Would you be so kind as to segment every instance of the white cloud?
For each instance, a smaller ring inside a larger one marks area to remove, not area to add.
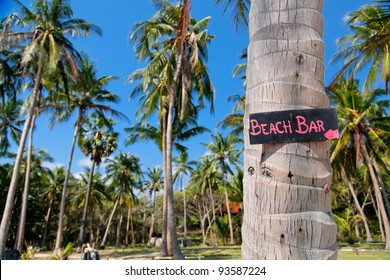
[[[42,167],[49,168],[47,169],[53,170],[60,167],[64,167],[65,166],[61,163],[57,162],[49,162],[46,161],[42,162]]]
[[[91,161],[89,157],[84,157],[77,161],[77,165],[82,168],[90,168],[91,166]]]

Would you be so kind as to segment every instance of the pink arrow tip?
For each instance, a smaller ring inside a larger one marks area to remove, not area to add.
[[[338,139],[339,135],[339,131],[337,130],[333,130],[331,129],[327,131],[324,135],[328,140]]]

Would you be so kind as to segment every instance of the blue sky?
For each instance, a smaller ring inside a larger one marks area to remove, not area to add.
[[[111,83],[108,88],[119,95],[122,102],[114,107],[130,117],[131,123],[127,123],[119,120],[116,127],[120,134],[119,146],[122,151],[132,153],[140,157],[144,168],[162,164],[162,158],[160,152],[153,143],[143,143],[125,147],[124,143],[125,133],[122,129],[136,123],[134,116],[138,106],[137,100],[129,100],[129,94],[134,86],[125,82],[125,78],[136,69],[142,67],[141,63],[134,58],[133,47],[129,43],[129,34],[132,27],[136,22],[147,20],[155,11],[150,0],[118,0],[104,1],[88,0],[76,1],[71,1],[75,17],[84,19],[99,26],[103,29],[103,36],[94,36],[73,40],[77,49],[88,53],[92,61],[96,62],[99,76],[108,75],[119,76],[118,80]],[[236,31],[230,21],[229,15],[222,15],[221,8],[215,7],[214,0],[192,0],[192,14],[198,20],[211,15],[210,33],[217,36],[209,46],[209,57],[208,68],[216,90],[215,113],[211,117],[207,108],[200,115],[199,124],[205,126],[214,131],[217,123],[226,115],[231,112],[232,104],[226,101],[227,97],[233,94],[243,93],[241,82],[232,77],[232,70],[239,61],[239,55],[248,43],[247,30]],[[329,60],[336,50],[336,39],[348,33],[348,29],[343,23],[342,19],[346,13],[355,10],[362,5],[371,3],[371,0],[325,0],[323,15],[325,19],[325,28],[324,39],[326,46],[326,73],[325,82],[329,82],[338,69],[336,65],[329,65]],[[68,159],[73,129],[74,120],[64,124],[60,124],[50,131],[47,128],[47,116],[42,116],[38,122],[35,136],[34,145],[42,149],[46,149],[58,165],[66,165]],[[203,135],[187,142],[191,159],[196,159],[205,153],[205,148],[199,143],[210,141],[210,135]],[[80,172],[89,161],[77,148],[72,169],[73,173]],[[0,0],[0,19],[15,9],[12,0]],[[28,6],[31,1],[21,1]]]

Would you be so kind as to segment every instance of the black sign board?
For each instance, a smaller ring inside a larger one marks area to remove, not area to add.
[[[335,109],[309,109],[307,110],[295,110],[261,113],[251,114],[249,119],[250,125],[249,130],[250,144],[279,143],[290,142],[324,141],[336,139],[339,137],[337,113]]]

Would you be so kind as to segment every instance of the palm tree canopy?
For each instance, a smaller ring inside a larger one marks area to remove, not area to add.
[[[333,161],[340,151],[349,147],[354,147],[356,156],[355,160],[359,163],[360,153],[360,141],[364,141],[370,146],[378,150],[386,151],[389,143],[390,135],[389,129],[390,125],[390,118],[386,112],[390,107],[390,101],[382,99],[386,93],[382,90],[373,90],[365,92],[361,92],[358,88],[358,84],[356,80],[351,81],[341,80],[330,89],[330,98],[332,103],[337,104],[337,108],[339,120],[339,125],[342,129],[340,137],[336,143],[331,156],[331,161]]]
[[[369,69],[367,77],[364,83],[364,90],[373,86],[379,76],[384,80],[387,88],[390,81],[390,19],[385,16],[386,12],[384,6],[374,5],[367,5],[347,15],[345,19],[346,24],[351,28],[352,34],[347,35],[339,39],[338,44],[340,49],[334,56],[332,60],[335,61],[342,60],[344,65],[337,74],[332,84],[334,84],[339,77],[343,75],[350,78],[354,77],[356,73],[366,67]]]
[[[251,0],[215,0],[217,5],[222,5],[224,13],[228,11],[227,10],[231,9],[231,18],[234,25],[237,29],[241,26],[247,27],[249,22],[249,12]]]
[[[92,122],[87,122],[87,124],[80,129],[79,145],[82,151],[86,155],[90,155],[91,160],[95,161],[98,165],[102,162],[102,158],[107,157],[112,154],[115,150],[117,146],[117,142],[118,134],[112,130],[112,126],[116,123],[110,118],[102,118],[102,116],[96,114],[92,114],[91,117]]]
[[[0,156],[1,156],[7,153],[8,149],[11,145],[10,137],[16,143],[18,143],[20,138],[21,130],[20,128],[24,121],[21,118],[21,114],[22,102],[23,101],[19,100],[15,102],[11,100],[8,100],[4,103],[0,103]]]

